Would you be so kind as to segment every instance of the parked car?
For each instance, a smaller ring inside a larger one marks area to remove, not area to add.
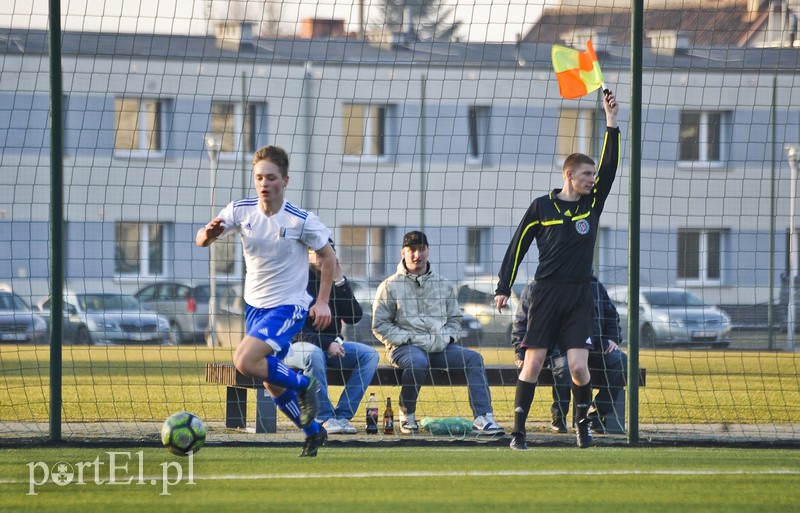
[[[705,304],[700,297],[683,288],[672,288],[642,287],[639,294],[639,336],[640,346],[652,348],[667,345],[709,346],[726,347],[730,346],[731,319],[717,307]],[[623,330],[627,328],[628,306],[628,287],[608,287],[609,296],[617,308]]]
[[[245,319],[245,303],[243,297],[243,286],[240,284],[229,284],[218,296],[218,312],[215,320],[216,326],[217,340],[220,346],[233,348],[237,347],[244,335]]]
[[[179,342],[203,342],[208,328],[209,315],[210,283],[193,284],[172,281],[170,282],[158,282],[144,287],[134,294],[136,298],[152,310],[168,319],[170,326]],[[236,284],[217,280],[215,287],[218,300],[227,296],[229,288]]]
[[[374,336],[372,332],[372,305],[379,283],[369,285],[364,281],[356,279],[352,280],[348,278],[355,297],[363,309],[363,316],[361,321],[355,325],[345,325],[343,332],[346,340],[352,340],[380,345],[381,343]],[[483,340],[484,329],[479,320],[475,317],[467,313],[461,307],[462,319],[461,325],[462,331],[460,342],[463,346],[480,346]]]
[[[460,281],[457,286],[457,297],[460,305],[464,312],[477,318],[483,328],[483,337],[484,343],[502,346],[511,345],[511,332],[514,317],[522,290],[527,281],[525,278],[518,277],[513,286],[511,295],[508,301],[508,305],[500,314],[497,310],[494,298],[498,279],[496,276],[481,276]]]
[[[170,344],[175,343],[175,338],[167,319],[148,309],[133,296],[128,294],[101,292],[66,292],[64,298],[64,338],[75,343],[90,345],[112,345],[128,343],[139,343]],[[50,315],[51,297],[38,301],[37,306],[40,312],[49,319]]]
[[[0,342],[27,343],[49,343],[49,332],[47,323],[43,318],[35,313],[21,297],[9,290],[0,290]]]

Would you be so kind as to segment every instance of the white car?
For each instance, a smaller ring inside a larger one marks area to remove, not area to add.
[[[85,292],[77,293],[67,292],[64,296],[64,338],[75,343],[89,345],[113,345],[127,343],[149,343],[166,345],[176,343],[175,336],[170,327],[168,320],[149,310],[132,295],[119,293],[97,292]],[[40,315],[50,318],[51,297],[37,302]]]
[[[526,278],[518,277],[512,288],[512,293],[508,301],[508,305],[501,313],[497,311],[494,298],[498,280],[498,276],[480,276],[459,281],[456,288],[458,303],[464,312],[478,319],[483,327],[483,343],[501,346],[511,346],[511,333],[514,317],[522,290],[527,282]]]
[[[685,289],[677,288],[641,287],[639,295],[639,336],[640,346],[644,348],[652,348],[664,345],[678,345],[728,347],[730,345],[731,319],[717,307],[705,304],[701,298]],[[608,288],[609,297],[617,308],[623,329],[627,326],[628,308],[628,288],[624,286]]]
[[[25,343],[49,343],[49,334],[46,321],[40,316],[33,312],[21,297],[9,290],[0,289],[0,342]]]

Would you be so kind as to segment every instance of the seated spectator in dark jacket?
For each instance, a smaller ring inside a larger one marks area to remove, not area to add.
[[[625,412],[613,412],[614,399],[624,389],[627,370],[627,355],[618,347],[623,343],[618,313],[602,283],[592,277],[592,290],[594,301],[594,319],[592,337],[593,347],[589,354],[589,368],[592,374],[602,373],[603,385],[599,387],[589,411],[592,431],[598,433],[605,433],[605,419],[607,415],[615,413],[620,416]],[[566,357],[556,348],[549,356],[548,360],[554,379],[551,429],[556,432],[567,433],[566,417],[569,411],[570,402],[571,380]],[[524,354],[519,347],[519,342],[523,337],[527,329],[527,313],[532,284],[527,284],[522,293],[512,329],[512,343],[515,347],[517,367],[521,365]]]
[[[321,331],[313,326],[313,319],[309,317],[300,332],[293,339],[285,363],[289,366],[302,369],[305,375],[313,375],[319,384],[318,398],[319,406],[316,420],[324,425],[328,434],[354,434],[358,431],[350,423],[376,371],[380,356],[375,349],[363,343],[343,340],[341,336],[342,323],[355,324],[362,318],[363,312],[342,272],[337,257],[333,277],[334,281],[330,297],[329,305],[333,321]],[[326,372],[328,368],[351,371],[335,409],[329,397]],[[320,274],[314,255],[310,253],[308,293],[316,298],[320,280]]]

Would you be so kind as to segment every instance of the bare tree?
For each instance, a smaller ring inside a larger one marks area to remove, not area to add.
[[[454,8],[443,5],[439,0],[378,0],[381,4],[381,14],[376,22],[371,23],[371,30],[393,33],[403,33],[407,40],[428,41],[452,41],[461,26],[461,22],[453,20],[453,14]]]

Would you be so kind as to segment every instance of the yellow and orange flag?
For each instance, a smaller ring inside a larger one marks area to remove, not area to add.
[[[563,98],[572,99],[581,97],[601,87],[603,82],[603,76],[591,40],[587,40],[585,52],[557,45],[553,45],[551,54],[553,65],[559,85],[560,94]]]

